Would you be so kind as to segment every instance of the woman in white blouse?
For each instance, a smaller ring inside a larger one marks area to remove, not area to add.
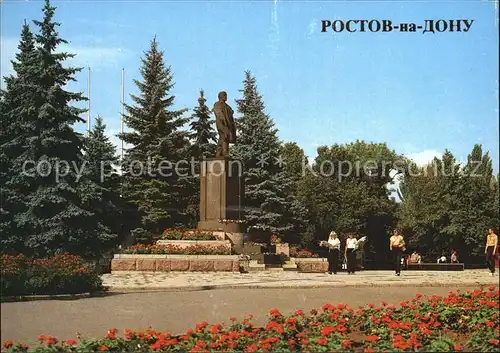
[[[355,273],[356,263],[356,256],[355,251],[357,248],[357,244],[358,242],[353,233],[349,233],[347,240],[346,238],[346,243],[344,255],[347,259],[347,270],[348,274],[353,274]]]
[[[329,236],[328,240],[327,245],[329,249],[328,258],[329,265],[328,272],[330,274],[337,274],[339,254],[340,248],[340,241],[335,231],[332,231]]]

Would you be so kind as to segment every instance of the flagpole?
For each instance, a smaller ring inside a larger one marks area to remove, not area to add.
[[[124,147],[124,142],[123,138],[124,128],[124,98],[125,100],[124,93],[124,68],[122,68],[122,74],[121,93],[121,101],[122,105],[121,114],[121,133],[122,137],[121,142],[121,158],[123,161]]]
[[[90,76],[91,70],[89,66],[88,69],[88,108],[87,127],[87,134],[90,135],[91,125],[91,110],[90,91]]]

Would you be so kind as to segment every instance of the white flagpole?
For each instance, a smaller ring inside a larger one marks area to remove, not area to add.
[[[121,87],[122,85],[121,100],[122,105],[121,120],[121,134],[123,137],[124,129],[124,98],[125,100],[124,93],[124,68],[122,68],[122,82]],[[121,142],[121,157],[123,161],[124,147],[124,142],[122,137]]]
[[[90,92],[90,74],[91,70],[89,66],[88,69],[88,108],[87,127],[87,134],[90,135],[91,125],[91,111]]]

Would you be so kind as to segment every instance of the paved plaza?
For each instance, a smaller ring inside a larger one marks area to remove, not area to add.
[[[312,288],[356,286],[354,287],[393,286],[399,287],[408,286],[430,286],[483,285],[498,284],[499,280],[498,271],[492,278],[487,270],[467,270],[463,271],[403,271],[400,277],[396,276],[393,271],[360,271],[353,275],[342,273],[331,275],[324,273],[300,273],[293,271],[267,271],[247,273],[246,274],[217,272],[210,273],[180,272],[118,272],[103,275],[104,284],[112,291],[135,290],[188,290],[238,288]]]

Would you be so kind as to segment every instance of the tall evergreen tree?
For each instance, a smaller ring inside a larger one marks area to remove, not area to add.
[[[4,78],[6,86],[5,91],[0,92],[0,112],[1,116],[0,143],[0,233],[2,234],[1,243],[3,251],[21,251],[23,242],[23,234],[17,231],[14,222],[14,215],[19,212],[22,205],[16,196],[15,191],[10,184],[10,180],[15,174],[12,164],[13,160],[23,152],[23,146],[21,130],[23,118],[25,121],[27,114],[31,114],[23,103],[32,95],[31,91],[35,77],[33,73],[33,67],[36,62],[35,41],[34,36],[26,22],[22,28],[20,42],[18,46],[19,52],[15,55],[15,60],[11,61],[15,74]]]
[[[189,219],[188,223],[190,227],[195,227],[199,217],[200,183],[199,175],[200,171],[200,163],[205,158],[215,156],[217,134],[213,126],[213,120],[210,119],[211,110],[207,107],[203,89],[198,99],[198,106],[194,108],[194,112],[191,117],[191,124],[190,122],[191,132],[190,136],[191,140],[190,156],[194,164],[194,173],[190,174],[189,179],[189,184],[186,191],[188,198],[187,214],[189,215]]]
[[[116,154],[116,148],[114,144],[109,141],[109,137],[106,134],[106,127],[102,118],[98,116],[93,127],[85,141],[85,153],[84,157],[85,165],[85,177],[97,185],[96,192],[99,193],[99,198],[94,199],[92,209],[107,230],[104,234],[108,234],[109,236],[101,240],[101,246],[104,250],[114,245],[117,239],[117,234],[122,231],[121,226],[121,210],[120,187],[120,179],[116,169],[119,165],[119,160]]]
[[[81,69],[64,67],[63,62],[74,55],[66,53],[56,52],[58,45],[67,42],[58,36],[56,28],[60,24],[53,21],[55,8],[46,0],[43,10],[44,17],[42,21],[34,21],[40,30],[40,34],[36,35],[35,63],[29,68],[30,75],[37,77],[22,103],[18,136],[23,145],[22,153],[13,160],[12,166],[14,173],[9,183],[24,208],[15,215],[16,230],[24,236],[25,252],[41,256],[66,251],[90,257],[98,256],[100,239],[106,236],[106,230],[91,209],[94,200],[99,197],[95,184],[78,173],[82,166],[83,137],[71,128],[74,123],[84,121],[78,115],[85,111],[69,105],[70,101],[77,102],[85,99],[80,93],[73,93],[65,90],[64,86],[74,79],[74,74]]]
[[[287,199],[287,194],[292,185],[291,178],[287,178],[280,163],[280,142],[277,136],[277,131],[271,118],[265,113],[262,98],[258,92],[256,82],[250,71],[245,71],[244,89],[239,91],[243,93],[243,99],[237,100],[238,112],[243,115],[237,120],[238,136],[238,142],[234,147],[232,152],[236,158],[244,164],[245,188],[245,203],[246,209],[245,213],[248,226],[255,229],[273,232],[282,237],[293,229],[293,225],[287,222],[284,216],[285,210],[291,206]]]
[[[127,113],[124,117],[125,122],[132,131],[124,133],[121,138],[132,147],[126,151],[122,169],[124,177],[124,198],[137,209],[139,221],[133,233],[138,239],[149,240],[153,236],[160,234],[165,227],[184,226],[187,221],[186,209],[187,205],[186,191],[188,182],[188,174],[186,164],[176,164],[188,157],[189,149],[188,132],[180,129],[190,120],[182,116],[186,109],[173,110],[175,96],[171,93],[174,83],[170,66],[165,66],[163,52],[158,50],[158,43],[154,37],[142,61],[141,73],[142,81],[134,80],[140,92],[138,96],[130,95],[136,105],[126,105]]]
[[[195,160],[200,160],[204,157],[209,157],[215,154],[217,134],[213,126],[213,120],[210,119],[210,110],[206,104],[206,100],[204,96],[204,91],[201,89],[198,101],[198,106],[194,109],[194,113],[191,117],[191,137],[193,144],[191,153]]]

